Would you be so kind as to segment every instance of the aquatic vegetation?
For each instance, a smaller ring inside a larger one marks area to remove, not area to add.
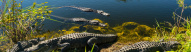
[[[103,21],[99,19],[96,18],[92,20],[97,20],[101,23],[103,23]]]
[[[124,22],[122,25],[112,28],[116,31],[121,31],[123,28],[123,30],[128,29],[126,30],[131,30],[135,28],[138,24],[139,25],[138,23],[134,22]],[[131,29],[131,28],[132,28],[132,29]]]
[[[139,24],[135,22],[124,22],[123,24],[116,26],[113,27],[109,26],[109,24],[99,19],[94,19],[92,20],[97,20],[101,23],[103,23],[107,25],[106,27],[97,26],[93,25],[86,25],[82,27],[85,28],[84,32],[97,33],[102,33],[104,34],[113,33],[118,35],[118,42],[123,43],[131,42],[146,41],[159,41],[162,39],[164,39],[164,41],[174,40],[175,41],[179,41],[182,45],[178,51],[189,52],[191,52],[191,28],[191,18],[189,17],[186,18],[184,17],[183,16],[184,9],[190,9],[191,7],[191,5],[186,5],[184,4],[184,0],[177,0],[177,4],[178,3],[180,8],[183,8],[179,16],[175,11],[173,14],[173,18],[176,22],[176,23],[172,25],[171,23],[167,22],[164,23],[168,23],[169,27],[160,26],[160,25],[157,21],[157,27],[153,28],[150,27],[146,25]],[[46,19],[44,18],[54,21],[56,21],[62,23],[64,22],[48,18],[45,18],[47,17],[50,17],[47,15],[54,11],[49,10],[48,6],[44,6],[45,3],[39,4],[33,3],[33,5],[23,9],[22,9],[21,5],[22,3],[10,2],[15,0],[7,0],[7,3],[5,0],[3,4],[5,4],[5,9],[0,8],[0,10],[4,11],[2,13],[2,15],[0,15],[0,28],[4,31],[3,34],[0,35],[0,45],[4,42],[8,41],[12,42],[16,42],[22,40],[26,40],[39,37],[46,37],[46,39],[50,39],[56,37],[62,36],[63,35],[78,32],[82,32],[78,30],[81,29],[81,26],[72,26],[72,27],[68,29],[64,29],[57,31],[59,32],[55,31],[47,32],[43,34],[37,34],[38,30],[39,26],[40,28],[42,24],[41,23]],[[5,50],[5,48],[9,48],[11,44],[5,44],[7,45],[0,46],[0,51],[1,52],[1,50]],[[13,7],[9,7],[9,3],[11,5],[13,5]],[[47,16],[45,17],[42,16]]]
[[[154,33],[153,30],[155,29],[145,25],[141,25],[135,22],[126,22],[122,24],[122,25],[111,28],[116,31],[114,32],[117,32],[117,34],[119,37],[119,41],[124,43],[127,42],[132,41],[136,42],[142,40],[150,40],[150,35],[151,37]],[[132,38],[129,38],[130,37]]]
[[[113,32],[110,30],[109,29],[110,27],[108,23],[104,23],[102,20],[98,19],[94,19],[92,20],[97,20],[101,23],[103,23],[107,25],[106,27],[97,26],[93,25],[88,25],[82,26],[86,28],[86,30],[93,30],[95,30],[91,32],[97,32],[106,34],[105,33]],[[90,32],[91,31],[89,31],[89,32]]]
[[[149,36],[153,34],[154,32],[155,34],[154,30],[155,29],[145,25],[140,25],[138,26],[133,30],[136,32],[140,35],[145,36]]]
[[[135,22],[125,22],[121,25],[119,25],[115,27],[109,27],[111,26],[104,27],[89,25],[83,26],[88,30],[89,29],[99,31],[101,33],[114,33],[118,35],[118,41],[123,43],[127,42],[132,41],[136,42],[137,39],[137,41],[144,40],[150,40],[150,35],[151,37],[153,33],[154,35],[154,28],[148,27],[150,26],[142,25],[141,25]],[[98,20],[102,22],[102,23],[104,22],[99,19],[95,19],[93,20]],[[89,31],[87,32],[91,32],[93,31]],[[129,38],[130,37],[132,38]]]
[[[73,26],[68,30],[63,29],[61,32],[63,34],[68,34],[76,32],[75,29],[79,29],[80,26]]]
[[[86,28],[86,30],[93,30],[103,33],[105,33],[106,29],[103,27],[90,25],[84,25],[86,26],[82,26]]]
[[[109,33],[113,33],[118,35],[118,41],[122,43],[131,42],[129,41],[135,42],[143,40],[149,40],[149,41],[151,40],[150,35],[151,37],[153,33],[154,35],[154,28],[148,27],[150,26],[143,25],[137,24],[139,23],[131,22],[126,22],[121,25],[114,27],[110,27],[108,23],[105,23],[106,24],[109,26],[105,27],[104,27],[92,25],[88,25],[82,26],[86,29],[81,31],[87,32],[98,33],[108,34]],[[78,29],[80,29],[80,26],[72,26],[71,28],[67,29],[60,30],[57,32],[48,32],[41,35],[36,35],[32,37],[45,37],[49,39],[49,38],[58,37],[63,35],[72,33],[79,32]],[[102,23],[104,23],[104,22],[99,19],[95,19],[93,20],[97,20],[101,22]],[[130,26],[135,27],[130,29],[128,28],[130,27],[132,27]],[[132,38],[129,38],[130,37]]]

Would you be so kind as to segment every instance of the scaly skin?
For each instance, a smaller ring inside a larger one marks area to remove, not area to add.
[[[88,20],[84,18],[71,18],[73,19],[69,19],[75,22],[84,22],[94,25],[98,25],[104,27],[108,26],[107,25],[103,23],[101,23],[97,20]]]
[[[100,44],[109,42],[113,42],[115,39],[116,41],[117,35],[111,34],[101,34],[87,33],[73,33],[71,34],[65,35],[60,37],[47,40],[39,42],[40,43],[36,45],[25,49],[24,51],[30,51],[28,52],[33,51],[34,51],[38,50],[43,47],[49,46],[50,47],[54,46],[63,47],[61,50],[63,52],[70,48],[74,48],[85,47],[87,45],[91,47],[93,47],[94,42],[96,44]],[[94,45],[94,52],[97,52],[98,50],[98,46],[96,45]]]
[[[90,8],[81,7],[69,6],[63,6],[65,7],[69,7],[73,8],[78,9],[85,12],[93,12],[94,10]]]
[[[69,7],[73,8],[78,9],[85,12],[93,12],[106,16],[110,16],[110,14],[105,12],[101,10],[97,10],[89,8],[84,7],[80,7],[70,6],[62,6],[65,7]]]
[[[41,41],[45,39],[44,37],[42,38],[37,38],[26,41],[20,41],[16,44],[14,44],[14,46],[9,50],[6,51],[8,52],[15,52],[24,51],[24,49],[32,46],[32,45],[36,45],[39,41]]]
[[[62,19],[67,20],[74,22],[85,22],[85,24],[98,25],[104,27],[108,26],[107,25],[103,23],[101,23],[97,20],[88,20],[84,18],[68,18],[57,16],[53,15],[49,15],[55,17]]]
[[[172,49],[177,49],[178,45],[179,45],[181,44],[176,41],[162,42],[156,42],[142,41],[143,42],[139,42],[129,46],[125,46],[123,47],[119,50],[115,51],[116,52],[152,52],[161,51],[159,52],[170,51]]]

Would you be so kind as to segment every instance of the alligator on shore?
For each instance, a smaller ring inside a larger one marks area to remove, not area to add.
[[[156,42],[142,41],[143,42],[139,42],[129,46],[125,46],[121,48],[122,49],[115,51],[118,52],[154,52],[158,51],[163,52],[168,51],[175,50],[179,47],[177,46],[182,44],[178,43],[180,42],[175,41],[161,42]]]
[[[9,52],[15,52],[24,51],[24,48],[28,48],[32,46],[33,45],[39,44],[37,43],[41,41],[42,41],[46,38],[43,37],[41,38],[37,38],[26,41],[20,41],[16,43],[18,44],[14,44],[14,47],[13,45],[12,49],[6,51]]]
[[[103,23],[101,23],[97,20],[88,20],[84,18],[70,18],[62,17],[53,15],[49,15],[60,19],[68,20],[74,22],[85,22],[87,24],[96,25],[104,27],[108,26],[107,25]]]
[[[85,47],[87,45],[91,47],[93,47],[93,46],[94,44],[94,49],[93,52],[97,52],[99,48],[98,47],[96,44],[95,46],[94,43],[97,44],[101,44],[115,41],[117,37],[117,35],[111,34],[102,34],[86,33],[71,33],[73,34],[64,35],[60,37],[50,39],[42,41],[41,40],[38,44],[28,47],[22,47],[16,48],[18,47],[14,47],[10,50],[12,50],[12,52],[21,52],[19,51],[30,52],[39,50],[44,51],[48,51],[43,49],[45,47],[62,47],[61,51],[63,52],[69,49],[70,48],[76,48]],[[24,44],[19,45],[22,46],[26,44]],[[19,49],[21,50],[18,50]]]
[[[73,8],[78,9],[85,12],[93,12],[106,16],[110,16],[110,14],[105,12],[101,10],[97,10],[89,8],[84,7],[80,7],[70,6],[62,6],[65,7],[69,7]]]

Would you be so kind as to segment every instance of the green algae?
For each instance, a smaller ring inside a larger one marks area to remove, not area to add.
[[[144,40],[146,41],[150,41],[151,39],[151,38],[155,32],[154,31],[155,29],[150,27],[146,25],[142,25],[135,22],[125,22],[121,25],[116,26],[112,27],[110,27],[108,23],[106,23],[103,21],[99,19],[94,19],[92,20],[97,20],[101,23],[103,23],[107,25],[107,27],[104,27],[92,25],[88,25],[82,26],[86,29],[80,32],[83,32],[95,33],[108,34],[112,34],[110,33],[118,35],[118,41],[123,43],[130,42],[136,42]],[[80,31],[77,30],[81,29],[80,26],[73,26],[68,29],[59,30],[58,32],[48,32],[41,35],[37,35],[33,36],[33,38],[38,37],[46,37],[47,39],[61,36],[67,34],[78,32]]]
[[[110,27],[108,23],[104,23],[106,22],[99,20],[101,19],[94,19],[92,20],[97,20],[107,25],[107,27],[104,27],[92,25],[88,25],[82,26],[86,29],[82,31],[81,32],[84,32],[94,33],[109,34],[116,34],[118,37],[118,42],[125,43],[129,42],[133,42],[144,41],[142,40],[147,41],[151,41],[151,37],[153,36],[154,32],[155,29],[150,27],[146,25],[142,25],[135,22],[126,22],[121,25],[116,26],[112,27]],[[77,26],[73,26],[68,29],[63,29],[58,31],[54,31],[48,32],[38,35],[34,35],[31,37],[27,39],[30,39],[39,37],[46,37],[44,38],[49,39],[57,37],[68,34],[78,32],[80,32],[80,31],[77,30],[81,29],[79,25]]]

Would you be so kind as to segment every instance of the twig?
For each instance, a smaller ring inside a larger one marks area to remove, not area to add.
[[[181,16],[177,14],[174,12],[175,15],[179,17],[179,18],[184,20],[185,21],[190,23],[191,22],[185,19]]]

